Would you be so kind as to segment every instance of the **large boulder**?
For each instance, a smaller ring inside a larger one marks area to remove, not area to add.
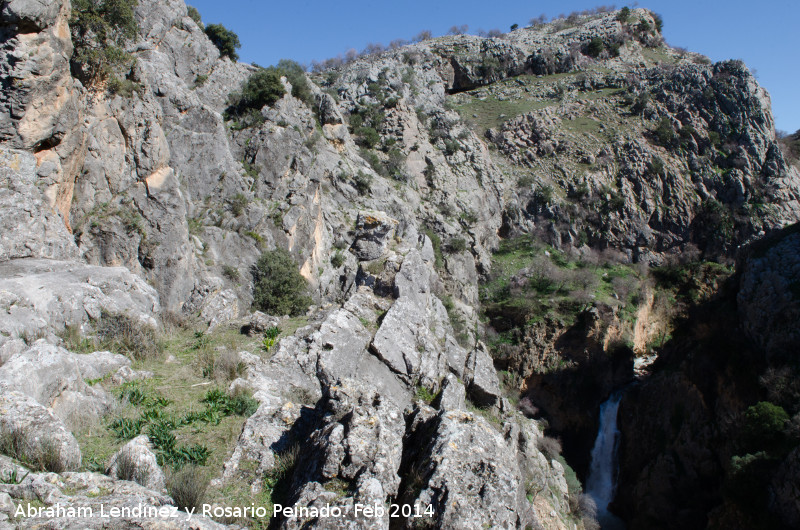
[[[94,421],[106,414],[114,406],[115,400],[99,386],[89,385],[87,381],[97,380],[130,366],[130,360],[121,355],[105,352],[97,352],[89,354],[76,354],[49,343],[42,339],[33,344],[29,349],[14,356],[0,367],[0,382],[32,398],[49,409],[72,429],[76,429]]]
[[[99,319],[104,311],[113,314],[124,313],[149,325],[156,325],[155,315],[161,310],[157,293],[148,283],[125,268],[89,266],[82,263],[28,258],[11,260],[0,264],[0,345],[17,337],[44,336],[63,330],[65,326],[80,327],[89,320]]]
[[[76,469],[81,465],[81,450],[75,438],[52,412],[31,398],[0,383],[0,438],[3,442],[3,451],[35,463],[51,471],[60,471]]]
[[[158,464],[156,455],[152,451],[149,438],[145,435],[141,435],[131,440],[112,456],[106,471],[107,475],[123,480],[133,481],[151,490],[160,491],[165,490],[165,476]]]

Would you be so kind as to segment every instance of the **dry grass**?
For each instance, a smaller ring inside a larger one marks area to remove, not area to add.
[[[174,501],[176,506],[186,511],[196,509],[202,505],[209,485],[209,478],[206,472],[200,468],[195,466],[185,466],[181,470],[170,473],[167,479],[167,490]]]

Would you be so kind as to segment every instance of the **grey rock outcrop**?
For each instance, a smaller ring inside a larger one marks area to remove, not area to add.
[[[81,465],[81,450],[75,438],[52,412],[31,398],[0,383],[0,436],[9,441],[15,452],[31,461],[40,463],[44,467],[56,471],[76,469]]]
[[[800,344],[800,331],[794,323],[800,321],[800,295],[798,280],[800,276],[800,235],[797,224],[787,229],[785,237],[778,235],[768,240],[759,242],[747,253],[742,265],[740,288],[737,298],[741,322],[748,335],[766,352],[768,357],[787,355],[797,351]]]
[[[87,380],[98,380],[130,365],[130,360],[123,356],[106,352],[97,352],[90,354],[76,354],[48,343],[44,340],[39,340],[25,351],[14,356],[0,367],[0,382],[34,399],[42,405],[49,408],[73,430],[96,421],[112,409],[116,401],[100,387],[87,384]]]
[[[158,464],[156,456],[152,451],[149,439],[146,435],[141,435],[131,440],[113,455],[106,470],[107,475],[122,480],[133,481],[151,490],[158,491],[165,491],[165,476]]]
[[[0,264],[0,302],[3,311],[0,315],[0,345],[11,339],[23,336],[36,337],[64,330],[65,326],[80,327],[86,322],[100,318],[104,310],[112,314],[125,313],[148,324],[155,325],[155,317],[161,309],[156,291],[142,279],[123,267],[93,267],[78,262],[58,261],[28,258],[8,261]]]
[[[114,528],[133,530],[142,526],[175,530],[219,530],[230,527],[196,513],[191,516],[173,506],[171,498],[163,493],[146,488],[133,481],[119,480],[102,474],[83,472],[68,472],[59,474],[30,472],[4,456],[0,456],[0,476],[7,476],[16,469],[17,477],[24,478],[17,484],[0,484],[0,495],[8,494],[14,502],[27,508],[26,504],[37,498],[45,507],[41,514],[23,519],[26,527],[52,527],[72,530]],[[131,509],[141,507],[141,515]],[[56,504],[62,508],[61,512],[56,512]],[[100,517],[101,507],[106,517]],[[76,510],[70,514],[69,509]],[[52,511],[45,509],[52,507]]]

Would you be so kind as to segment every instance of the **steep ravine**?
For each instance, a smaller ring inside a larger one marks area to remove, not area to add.
[[[580,481],[586,482],[602,404],[656,356],[648,376],[625,393],[619,405],[620,475],[613,511],[635,526],[744,527],[753,519],[796,526],[797,408],[794,366],[784,353],[796,345],[798,263],[796,233],[782,228],[800,220],[800,177],[777,143],[768,95],[741,61],[717,62],[664,44],[658,16],[645,9],[585,14],[492,37],[450,35],[360,57],[324,72],[308,73],[291,61],[271,70],[237,62],[209,39],[199,14],[180,1],[94,2],[11,0],[3,3],[0,112],[0,506],[0,528],[37,525],[76,529],[103,526],[335,528],[590,528],[596,523]],[[411,505],[425,517],[355,516],[345,521],[320,516],[215,515],[203,519],[121,516],[110,521],[38,513],[17,519],[13,508],[24,502],[92,507],[187,507],[201,499],[218,508],[230,504],[304,508]],[[753,513],[742,508],[752,478],[768,495]],[[287,291],[286,305],[265,302]],[[725,284],[735,257],[738,275]]]

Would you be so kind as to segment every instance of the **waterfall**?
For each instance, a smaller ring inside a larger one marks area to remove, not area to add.
[[[622,392],[617,392],[602,404],[600,408],[599,425],[597,437],[591,453],[591,464],[586,483],[586,492],[596,502],[598,519],[603,530],[624,528],[622,521],[608,511],[608,506],[614,497],[616,488],[617,460],[617,452],[620,432],[617,427],[617,414]]]

